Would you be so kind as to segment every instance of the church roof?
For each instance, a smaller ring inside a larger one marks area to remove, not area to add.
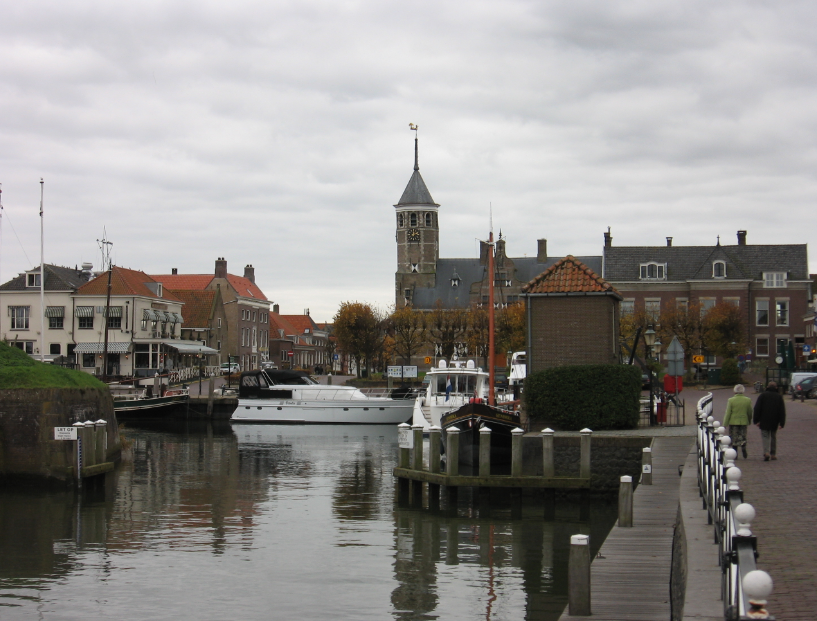
[[[418,158],[418,144],[415,138],[415,156],[414,171],[399,201],[395,206],[412,205],[426,205],[440,207],[434,201],[419,171]]]
[[[600,277],[589,267],[571,255],[568,255],[557,262],[541,274],[526,284],[522,289],[524,293],[533,294],[560,294],[583,293],[609,293],[616,296],[621,297],[612,285]]]

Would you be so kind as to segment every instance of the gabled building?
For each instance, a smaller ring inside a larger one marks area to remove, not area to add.
[[[332,367],[327,346],[329,336],[326,330],[319,328],[308,313],[301,315],[281,315],[277,303],[270,314],[270,360],[276,361],[281,368],[294,368],[312,370],[319,368],[328,372]]]
[[[219,257],[215,262],[214,274],[181,274],[174,268],[171,274],[155,275],[151,277],[173,291],[187,290],[192,291],[220,291],[226,328],[221,334],[220,361],[225,362],[230,357],[239,363],[242,370],[259,368],[260,363],[268,358],[269,322],[270,302],[255,283],[254,267],[247,264],[242,277],[227,272],[227,260]]]
[[[198,341],[215,350],[221,351],[223,343],[227,341],[228,322],[221,295],[221,290],[218,288],[214,290],[174,290],[170,292],[184,303],[184,316],[180,331],[181,340]]]
[[[526,302],[527,324],[527,366],[528,373],[551,367],[588,364],[615,364],[619,362],[619,304],[622,298],[615,288],[574,256],[566,256],[524,286],[522,295]]]
[[[743,310],[747,331],[748,351],[740,353],[773,363],[778,352],[786,349],[791,341],[801,353],[806,339],[805,326],[801,319],[806,315],[811,297],[811,282],[808,271],[807,245],[802,244],[748,245],[746,231],[737,231],[737,245],[721,245],[720,240],[713,246],[676,246],[668,236],[665,246],[615,247],[609,230],[604,234],[603,277],[623,295],[621,313],[642,309],[657,319],[662,311],[670,305],[687,305],[693,302],[699,303],[703,312],[722,301],[734,304]],[[706,364],[715,364],[715,357],[709,356]]]
[[[66,356],[72,356],[75,342],[73,333],[72,310],[72,294],[92,277],[92,264],[86,263],[81,269],[45,264],[44,301],[45,308],[44,321],[40,296],[40,266],[21,274],[0,286],[0,334],[4,340],[38,359],[42,358],[47,361]]]

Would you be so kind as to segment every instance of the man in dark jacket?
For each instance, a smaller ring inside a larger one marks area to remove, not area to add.
[[[785,425],[786,414],[784,401],[778,390],[775,382],[769,382],[766,391],[760,394],[754,406],[753,415],[753,423],[761,429],[764,457],[764,461],[776,460],[776,434],[778,427],[782,429]]]

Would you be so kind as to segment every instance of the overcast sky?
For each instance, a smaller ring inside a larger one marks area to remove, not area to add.
[[[547,238],[549,255],[601,255],[604,231],[611,226],[614,245],[663,245],[668,235],[679,245],[735,244],[738,229],[746,229],[749,244],[808,243],[815,230],[817,107],[817,6],[814,2],[606,1],[268,1],[144,0],[140,2],[4,0],[0,33],[0,178],[3,207],[0,283],[39,264],[39,179],[45,178],[45,262],[69,266],[101,261],[96,240],[107,230],[116,264],[150,273],[212,273],[217,257],[226,257],[231,274],[252,263],[259,286],[288,315],[310,310],[316,321],[330,320],[343,300],[359,300],[385,307],[393,303],[396,260],[394,208],[413,170],[413,136],[408,122],[419,124],[421,174],[440,209],[441,257],[476,257],[478,238],[486,238],[491,204],[495,229],[504,232],[509,256],[534,255],[537,238]]]

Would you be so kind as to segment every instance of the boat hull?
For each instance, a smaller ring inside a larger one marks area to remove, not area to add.
[[[162,414],[166,410],[170,410],[187,404],[189,399],[189,395],[174,395],[169,396],[139,399],[131,399],[118,401],[114,400],[114,411],[118,418],[143,414],[153,416]]]
[[[240,399],[238,406],[231,418],[231,422],[285,424],[391,424],[395,425],[409,421],[412,416],[413,400],[382,400],[346,401],[335,403],[324,401],[313,402],[305,401],[289,401],[254,399]]]
[[[444,430],[455,426],[460,429],[459,442],[459,464],[471,466],[477,466],[479,462],[480,429],[483,425],[491,429],[491,466],[509,464],[511,460],[512,430],[519,427],[520,418],[518,413],[480,403],[468,403],[442,416],[441,421],[441,426]]]

